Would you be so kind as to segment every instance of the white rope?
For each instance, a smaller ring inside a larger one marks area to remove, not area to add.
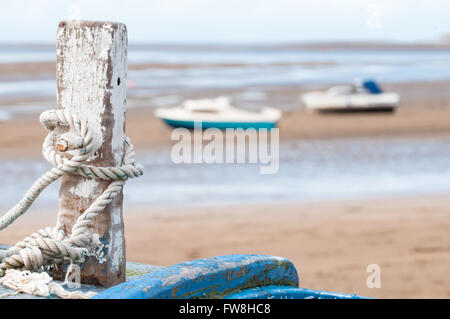
[[[7,287],[16,291],[4,294],[0,296],[2,298],[18,294],[19,293],[24,293],[37,296],[46,297],[55,295],[61,298],[68,299],[84,299],[89,298],[95,295],[95,292],[88,292],[74,291],[70,292],[63,288],[63,286],[53,281],[53,279],[45,272],[39,272],[21,271],[14,269],[7,269],[4,277],[0,278],[0,283],[6,287]]]
[[[135,162],[135,154],[133,146],[126,136],[124,143],[124,154],[121,167],[97,167],[84,164],[92,153],[95,145],[93,136],[89,129],[87,122],[64,110],[50,110],[41,114],[40,121],[50,131],[43,143],[43,155],[54,167],[39,178],[27,192],[21,200],[0,219],[0,230],[7,227],[28,210],[34,201],[47,186],[65,174],[77,174],[85,177],[112,181],[102,194],[80,215],[73,227],[70,234],[65,234],[63,230],[49,227],[42,229],[19,242],[14,246],[0,254],[0,269],[5,275],[0,282],[14,289],[28,293],[36,290],[25,288],[26,282],[36,280],[40,283],[45,283],[51,291],[61,296],[75,296],[63,293],[56,283],[46,281],[44,272],[39,273],[40,277],[32,273],[26,272],[18,273],[10,270],[28,270],[36,272],[42,271],[44,266],[51,266],[67,260],[77,263],[84,262],[84,257],[95,255],[95,242],[89,228],[94,218],[105,209],[121,191],[127,179],[141,176],[143,172],[143,167]],[[60,136],[54,129],[58,127],[68,127],[68,132]],[[63,151],[68,155],[62,156],[60,151],[55,148],[57,144],[65,143]],[[37,291],[47,291],[42,286]]]

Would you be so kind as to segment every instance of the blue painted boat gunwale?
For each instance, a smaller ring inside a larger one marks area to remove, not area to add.
[[[282,286],[299,287],[298,274],[293,264],[288,260],[284,258],[265,255],[229,255],[196,260],[158,269],[149,274],[112,287],[93,297],[95,299],[156,299],[195,298],[222,298],[234,292],[254,287],[273,285]]]
[[[361,296],[300,288],[297,270],[289,260],[284,258],[265,255],[228,255],[195,260],[167,267],[157,268],[150,273],[110,288],[93,297],[95,299],[174,299],[197,298],[254,299],[369,299]]]

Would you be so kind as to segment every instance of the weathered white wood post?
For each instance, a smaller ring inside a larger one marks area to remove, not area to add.
[[[127,53],[127,32],[125,24],[110,22],[76,21],[64,21],[59,24],[57,35],[57,101],[59,109],[67,109],[88,120],[88,124],[99,142],[93,155],[86,164],[100,166],[120,166],[124,150],[123,147],[124,137],[126,101]],[[81,268],[81,283],[105,286],[112,286],[125,280],[125,245],[122,212],[122,193],[94,221],[93,233],[98,235],[104,246],[105,261],[100,264],[94,257],[89,257]],[[110,182],[87,178],[77,175],[66,175],[62,178],[59,199],[59,213],[57,219],[57,226],[70,234],[73,225],[81,213],[103,192]],[[66,266],[54,271],[54,276],[62,280]]]

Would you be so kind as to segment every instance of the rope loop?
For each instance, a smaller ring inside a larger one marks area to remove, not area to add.
[[[136,163],[134,147],[127,136],[124,140],[124,152],[120,167],[99,167],[86,164],[92,156],[95,149],[95,140],[87,121],[66,110],[47,110],[40,115],[40,122],[49,132],[44,141],[42,149],[43,157],[55,167],[45,173],[35,182],[18,203],[0,218],[0,230],[7,227],[28,210],[36,199],[48,185],[66,174],[74,174],[89,178],[97,179],[111,182],[104,191],[79,217],[73,226],[71,234],[66,234],[60,229],[48,227],[40,230],[27,237],[6,251],[0,253],[0,271],[5,274],[7,269],[26,270],[37,272],[43,271],[44,266],[50,266],[68,260],[76,263],[83,262],[86,255],[95,256],[96,243],[90,230],[93,219],[99,215],[114,199],[122,190],[127,179],[141,176],[144,171],[143,165]]]

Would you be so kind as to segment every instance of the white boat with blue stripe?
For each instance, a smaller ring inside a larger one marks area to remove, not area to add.
[[[194,124],[200,122],[203,129],[214,128],[223,129],[232,128],[234,129],[239,128],[246,129],[250,128],[259,129],[270,129],[274,128],[281,117],[282,113],[279,109],[264,107],[258,112],[251,111],[237,108],[231,105],[228,98],[224,97],[220,97],[215,99],[187,100],[179,107],[169,108],[157,108],[154,115],[173,127],[182,127],[190,129],[194,129]]]

